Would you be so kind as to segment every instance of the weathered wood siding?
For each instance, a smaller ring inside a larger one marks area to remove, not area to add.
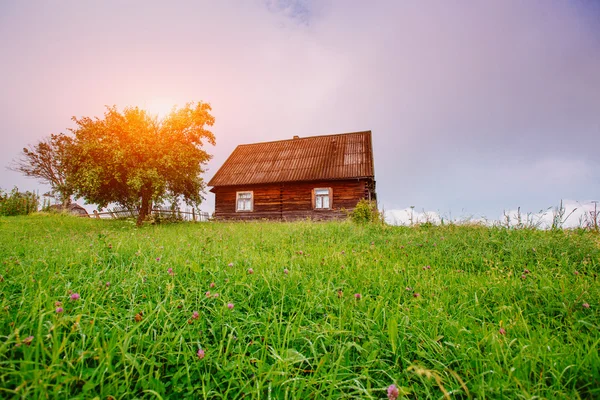
[[[211,191],[215,193],[215,218],[221,220],[237,219],[242,220],[266,219],[285,220],[293,220],[310,218],[314,220],[325,220],[346,218],[346,211],[352,211],[359,200],[369,197],[370,180],[364,179],[355,179],[354,180],[297,182],[255,185],[213,187]],[[317,210],[313,208],[313,196],[312,191],[316,188],[332,188],[331,209],[323,210]],[[253,191],[254,201],[252,212],[236,212],[236,195],[237,191]]]

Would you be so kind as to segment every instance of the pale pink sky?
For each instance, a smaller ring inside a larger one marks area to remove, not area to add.
[[[237,144],[372,129],[380,205],[389,210],[414,206],[443,213],[498,216],[506,209],[522,208],[533,211],[557,204],[561,198],[600,201],[600,5],[591,0],[398,1],[170,1],[64,1],[17,1],[0,3],[0,160],[4,166],[26,145],[72,126],[70,116],[101,116],[104,105],[146,107],[155,112],[190,101],[208,101],[214,109],[217,147],[207,149],[215,155],[205,179],[210,179]],[[1,168],[0,188],[36,189],[38,183]],[[212,210],[214,197],[210,193],[203,209]]]

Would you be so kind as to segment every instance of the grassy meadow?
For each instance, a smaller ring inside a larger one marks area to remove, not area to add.
[[[132,222],[84,219],[38,214],[30,217],[0,217],[0,398],[197,399],[310,399],[333,398],[388,399],[388,386],[395,384],[402,399],[523,398],[574,399],[600,397],[600,236],[584,231],[548,231],[461,226],[421,227],[360,226],[349,223],[188,223],[135,227]]]

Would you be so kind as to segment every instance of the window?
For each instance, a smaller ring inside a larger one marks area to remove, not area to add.
[[[317,188],[313,190],[313,204],[315,209],[331,209],[331,188]]]
[[[244,192],[236,192],[236,212],[248,212],[253,211],[253,191],[246,191]]]

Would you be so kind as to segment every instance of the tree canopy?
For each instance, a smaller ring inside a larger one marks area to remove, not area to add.
[[[179,109],[173,109],[170,114],[161,119],[135,107],[126,108],[121,112],[114,107],[108,107],[102,118],[73,118],[77,128],[69,129],[74,136],[67,165],[67,177],[77,197],[83,197],[88,202],[104,207],[113,202],[123,206],[139,208],[138,224],[142,223],[154,203],[161,203],[166,200],[177,201],[181,200],[192,206],[199,206],[205,186],[202,176],[203,166],[213,157],[204,150],[205,142],[215,145],[215,136],[206,127],[214,125],[214,117],[210,114],[211,108],[209,104],[200,102],[187,104]]]
[[[11,163],[8,169],[22,173],[28,177],[36,178],[41,182],[50,185],[53,195],[57,195],[60,199],[64,207],[69,205],[73,191],[67,179],[67,162],[70,152],[69,147],[72,143],[72,138],[62,134],[51,134],[50,136],[43,139],[35,145],[24,148],[18,158]]]

